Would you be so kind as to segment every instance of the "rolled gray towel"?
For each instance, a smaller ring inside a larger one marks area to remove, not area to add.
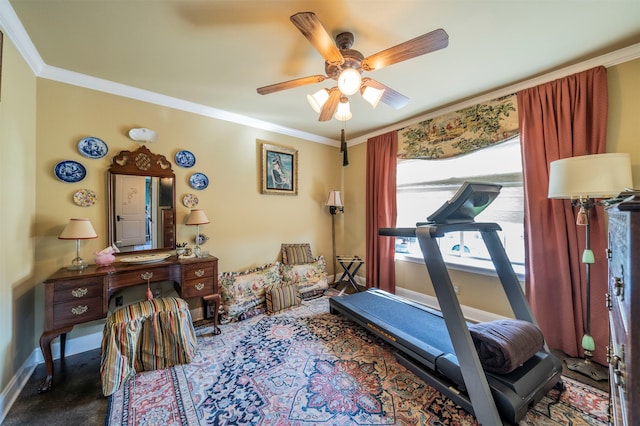
[[[543,348],[544,342],[542,333],[538,327],[527,321],[507,319],[474,324],[468,327],[478,353],[480,361],[486,371],[499,374],[508,374],[520,366]]]

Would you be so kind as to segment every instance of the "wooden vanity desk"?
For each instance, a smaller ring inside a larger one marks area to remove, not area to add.
[[[116,291],[130,287],[165,281],[173,281],[176,292],[183,299],[202,298],[208,303],[214,303],[214,312],[218,312],[221,300],[218,288],[218,258],[211,256],[204,258],[182,259],[178,260],[176,256],[172,256],[157,263],[127,264],[117,261],[112,265],[104,267],[90,266],[82,271],[70,271],[65,268],[59,270],[44,281],[45,315],[45,328],[40,339],[40,345],[44,358],[47,371],[47,376],[40,388],[40,392],[51,390],[53,383],[53,362],[51,348],[51,341],[60,335],[60,345],[61,357],[64,358],[66,334],[76,325],[105,318],[108,313],[109,300]],[[217,330],[217,314],[213,318],[214,329]]]

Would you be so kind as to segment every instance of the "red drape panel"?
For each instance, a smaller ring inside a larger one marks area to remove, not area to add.
[[[395,239],[391,237],[381,237],[377,234],[379,228],[395,227],[397,214],[396,197],[396,179],[397,131],[393,131],[367,140],[366,189],[366,279],[367,287],[376,287],[395,294],[395,265],[394,261],[395,249]]]
[[[604,66],[593,69],[529,89],[517,93],[523,165],[525,200],[526,291],[531,306],[550,348],[559,349],[574,357],[582,355],[581,341],[584,329],[586,311],[585,266],[580,262],[585,245],[585,226],[576,226],[576,212],[568,200],[551,200],[547,199],[550,162],[562,158],[605,152],[608,105],[607,76]],[[602,207],[591,209],[591,247],[597,260],[591,267],[591,333],[596,342],[595,361],[606,364],[605,349],[608,343],[607,324],[607,312],[604,301],[607,285],[606,232]]]

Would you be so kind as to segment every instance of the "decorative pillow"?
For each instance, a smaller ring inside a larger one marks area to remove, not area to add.
[[[307,264],[295,265],[289,265],[281,264],[282,284],[287,285],[295,284],[304,299],[305,293],[317,290],[325,290],[329,287],[325,267],[325,261],[323,256],[319,256],[313,261]]]
[[[221,323],[227,323],[237,321],[252,315],[249,313],[257,308],[265,308],[265,289],[270,287],[281,286],[281,280],[279,272],[280,262],[267,265],[241,272],[226,272],[218,275],[222,301],[222,314]]]
[[[311,251],[310,244],[306,243],[299,244],[281,244],[282,258],[282,263],[286,265],[293,265],[310,263],[314,261],[314,259]]]
[[[266,310],[268,314],[273,314],[289,308],[301,305],[302,302],[300,293],[295,285],[287,285],[280,287],[273,287],[266,290]]]

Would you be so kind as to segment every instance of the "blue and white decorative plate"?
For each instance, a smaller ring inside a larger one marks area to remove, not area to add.
[[[196,160],[194,154],[186,150],[182,150],[175,154],[175,160],[177,164],[181,167],[185,168],[189,168],[195,165]]]
[[[209,183],[208,177],[202,173],[195,173],[190,177],[189,181],[192,188],[198,190],[206,189]]]
[[[54,168],[54,172],[57,178],[64,182],[70,183],[74,183],[83,180],[86,176],[86,171],[85,167],[81,164],[75,161],[68,160],[59,162]]]
[[[81,139],[78,143],[78,149],[81,154],[86,157],[92,159],[96,159],[104,157],[108,152],[108,147],[106,143],[100,139],[95,137],[86,137]]]

